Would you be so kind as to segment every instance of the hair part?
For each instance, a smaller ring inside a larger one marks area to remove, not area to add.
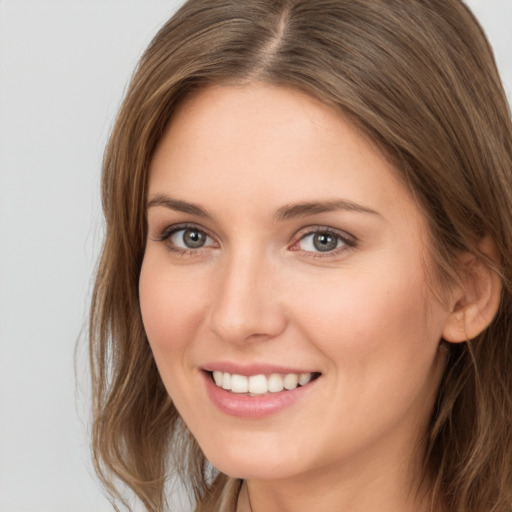
[[[221,475],[213,484],[209,465],[180,418],[161,381],[142,324],[138,298],[138,282],[147,234],[145,209],[149,166],[156,148],[177,106],[194,91],[212,84],[242,84],[258,81],[298,89],[324,102],[352,122],[392,160],[400,178],[414,196],[430,226],[429,257],[433,262],[430,279],[442,291],[461,276],[457,256],[466,251],[485,261],[501,277],[503,288],[500,310],[488,329],[469,342],[451,346],[431,425],[425,443],[425,469],[432,480],[431,511],[444,506],[452,512],[506,512],[512,505],[512,349],[512,129],[509,111],[490,46],[470,10],[460,0],[316,0],[192,0],[183,5],[155,37],[138,64],[103,157],[102,201],[107,231],[93,293],[90,320],[90,357],[93,386],[93,449],[95,466],[106,488],[119,503],[125,503],[112,476],[130,487],[150,512],[165,510],[165,485],[172,467],[179,473],[196,501],[217,504],[239,491],[235,482]],[[478,249],[484,235],[493,241],[497,256],[495,261]]]

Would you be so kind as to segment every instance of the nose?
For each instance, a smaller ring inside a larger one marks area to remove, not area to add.
[[[210,327],[217,337],[231,343],[246,343],[251,341],[271,339],[283,332],[286,326],[286,315],[282,304],[278,281],[279,272],[275,264],[255,255],[246,253],[232,256],[223,261],[216,280],[217,285],[210,311]]]

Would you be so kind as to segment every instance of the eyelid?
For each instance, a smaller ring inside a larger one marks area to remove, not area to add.
[[[185,223],[180,223],[168,225],[157,234],[154,239],[157,241],[164,241],[177,232],[181,230],[192,229],[203,232],[208,236],[213,239],[214,237],[210,234],[208,230],[202,226],[197,224],[188,222],[183,222]]]
[[[311,256],[316,258],[323,257],[335,256],[352,249],[358,244],[358,239],[345,231],[329,226],[315,225],[317,226],[308,226],[303,228],[295,234],[294,239],[295,240],[290,247],[290,250],[300,251],[307,256]],[[316,234],[317,233],[325,233],[333,235],[342,241],[344,245],[343,247],[337,248],[330,251],[307,251],[299,248],[293,249],[293,247],[298,245],[303,240],[309,236]]]
[[[213,235],[207,229],[200,225],[193,223],[186,222],[166,226],[153,240],[158,242],[162,242],[166,244],[169,250],[183,254],[198,254],[202,251],[219,245],[218,243]],[[214,242],[214,244],[202,246],[198,248],[183,248],[170,243],[170,240],[173,235],[180,231],[187,230],[187,229],[196,230],[203,233]]]
[[[358,238],[344,231],[330,226],[318,225],[302,227],[293,237],[294,241],[288,248],[289,250],[302,252],[306,256],[317,257],[325,257],[334,256],[352,249],[358,244]],[[209,245],[200,247],[196,249],[185,249],[167,243],[169,249],[180,253],[197,254],[204,250],[212,247],[219,246],[215,236],[210,233],[209,230],[195,223],[185,222],[166,226],[157,236],[153,238],[154,241],[166,243],[178,231],[189,229],[195,229],[204,233],[208,237],[215,242],[215,245]],[[332,234],[343,242],[344,246],[330,251],[308,251],[298,248],[293,248],[301,241],[308,236],[314,235],[316,233],[325,233]]]

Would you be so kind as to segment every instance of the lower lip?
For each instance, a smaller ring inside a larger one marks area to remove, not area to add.
[[[275,393],[269,393],[258,396],[250,396],[243,394],[233,393],[217,386],[213,381],[210,373],[202,371],[206,386],[206,389],[210,399],[219,410],[228,415],[244,418],[257,419],[266,417],[276,413],[292,405],[305,396],[318,379],[311,381],[307,385],[296,388],[292,390],[286,390]]]

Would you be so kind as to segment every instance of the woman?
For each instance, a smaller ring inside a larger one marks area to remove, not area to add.
[[[176,470],[197,501],[197,510],[245,511],[511,511],[511,447],[512,137],[510,115],[489,46],[471,12],[458,0],[316,0],[191,0],[161,29],[142,58],[126,96],[105,155],[103,185],[106,237],[93,297],[90,338],[94,396],[93,448],[97,470],[114,498],[121,499],[114,478],[130,486],[149,511],[165,510],[165,479]]]

